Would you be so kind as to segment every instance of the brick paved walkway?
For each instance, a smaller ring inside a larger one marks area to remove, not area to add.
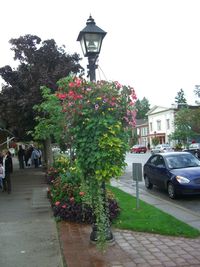
[[[200,267],[200,238],[194,239],[183,238],[163,236],[156,234],[152,234],[128,231],[128,230],[114,230],[115,241],[115,245],[110,246],[104,254],[100,253],[93,244],[90,243],[89,238],[91,231],[91,227],[89,226],[63,222],[59,223],[60,241],[64,257],[67,263],[67,267],[147,267],[159,267],[163,266],[168,267]]]

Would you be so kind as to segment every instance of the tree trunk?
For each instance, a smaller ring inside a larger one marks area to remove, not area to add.
[[[49,138],[45,140],[44,143],[44,159],[47,170],[48,169],[53,165],[53,154],[52,150],[51,139]]]

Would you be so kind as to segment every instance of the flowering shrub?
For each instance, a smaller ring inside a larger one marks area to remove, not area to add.
[[[73,136],[73,141],[72,145],[76,152],[77,164],[81,172],[83,178],[82,183],[88,187],[88,194],[91,198],[89,202],[93,210],[99,234],[99,241],[104,243],[106,239],[105,232],[109,222],[108,205],[104,188],[105,182],[109,182],[111,178],[122,175],[125,164],[125,155],[128,148],[127,133],[127,129],[135,126],[135,118],[136,112],[134,108],[136,97],[134,89],[129,86],[123,86],[117,82],[112,82],[100,81],[96,83],[87,81],[76,77],[68,77],[58,81],[58,90],[55,94],[60,101],[62,107],[62,111],[65,115],[66,121],[65,130],[69,135]]]
[[[87,81],[79,78],[71,76],[58,81],[58,90],[53,97],[46,97],[46,99],[50,98],[55,105],[60,105],[59,108],[55,108],[55,113],[53,117],[49,111],[49,119],[45,121],[41,119],[41,127],[38,127],[38,132],[42,131],[44,125],[48,128],[51,121],[51,133],[56,138],[63,138],[62,143],[66,143],[66,140],[70,140],[70,146],[76,153],[76,163],[75,167],[70,165],[71,161],[59,166],[59,175],[60,179],[54,182],[52,192],[52,202],[56,211],[61,211],[66,217],[66,210],[69,210],[69,206],[70,198],[74,199],[74,204],[77,208],[79,203],[83,203],[91,208],[93,217],[97,226],[98,234],[98,242],[104,243],[106,240],[106,228],[109,224],[109,198],[106,196],[105,183],[109,183],[110,179],[122,175],[125,165],[125,156],[128,149],[128,136],[127,131],[131,128],[135,126],[135,118],[136,112],[134,105],[136,98],[135,92],[133,88],[129,86],[123,86],[117,82],[100,81],[96,83]],[[52,111],[52,105],[43,105],[43,109],[48,106],[50,111]],[[55,114],[58,114],[59,120],[55,120]],[[54,121],[59,121],[58,126]],[[58,131],[62,125],[62,131]],[[48,91],[46,87],[45,91]],[[59,113],[62,113],[62,117]]]
[[[91,207],[87,202],[85,203],[83,198],[87,193],[79,190],[81,189],[77,187],[75,188],[65,184],[62,188],[59,185],[60,181],[56,181],[52,188],[53,189],[48,189],[47,194],[51,201],[53,212],[55,217],[66,221],[82,223],[90,223],[90,224],[94,222],[94,215],[93,211]],[[117,217],[120,211],[120,209],[117,202],[114,198],[114,196],[111,197],[110,193],[108,191],[108,198],[109,220],[111,221]]]
[[[94,177],[99,181],[108,181],[112,178],[121,175],[125,165],[124,162],[126,150],[128,149],[127,142],[127,133],[126,128],[135,126],[135,118],[136,112],[134,108],[136,97],[134,89],[130,87],[120,85],[118,82],[110,82],[102,81],[95,83],[85,81],[76,77],[68,77],[58,81],[58,90],[55,95],[61,100],[62,110],[66,115],[66,122],[65,129],[68,134],[73,136],[74,143],[72,144],[76,150],[76,154],[80,168],[87,180]]]
[[[58,170],[53,167],[50,167],[47,172],[46,175],[46,180],[47,184],[50,184],[54,182],[57,177],[59,173]]]
[[[74,161],[72,166],[67,170],[66,174],[60,174],[54,167],[50,168],[52,172],[58,174],[55,180],[52,182],[51,187],[47,189],[47,194],[51,202],[52,207],[53,211],[55,217],[60,219],[73,222],[86,223],[94,223],[94,214],[93,210],[91,206],[91,198],[87,189],[89,188],[82,186],[78,168],[76,166],[76,161]],[[110,221],[111,221],[118,216],[120,210],[117,202],[113,194],[109,191],[107,191],[108,201],[109,217]]]
[[[56,156],[54,162],[54,168],[56,168],[60,175],[61,174],[63,173],[64,175],[69,169],[71,163],[69,157],[66,155],[60,154]]]

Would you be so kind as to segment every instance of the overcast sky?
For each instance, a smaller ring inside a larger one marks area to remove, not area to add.
[[[99,69],[96,74],[97,79],[106,79],[110,81],[118,81],[123,84],[133,86],[139,99],[146,97],[149,101],[151,106],[156,105],[169,106],[173,103],[178,91],[183,88],[188,104],[194,104],[195,100],[194,89],[196,84],[200,84],[200,0],[112,0],[74,0],[70,1],[64,0],[36,0],[32,1],[24,0],[7,0],[0,3],[1,12],[0,21],[1,28],[0,57],[0,67],[7,65],[14,67],[13,58],[14,55],[8,42],[12,38],[17,38],[26,34],[33,34],[38,36],[43,40],[49,39],[53,38],[59,46],[64,44],[68,53],[78,52],[82,58],[82,53],[79,42],[76,41],[79,33],[86,25],[87,20],[91,14],[98,26],[107,32],[102,45],[102,49],[99,58]],[[85,69],[88,61],[85,58],[81,63]]]

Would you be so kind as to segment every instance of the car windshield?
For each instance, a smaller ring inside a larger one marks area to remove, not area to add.
[[[170,169],[185,168],[191,167],[195,167],[200,166],[200,162],[196,157],[191,154],[181,154],[177,155],[172,155],[164,157],[166,158],[166,160],[167,164]]]

